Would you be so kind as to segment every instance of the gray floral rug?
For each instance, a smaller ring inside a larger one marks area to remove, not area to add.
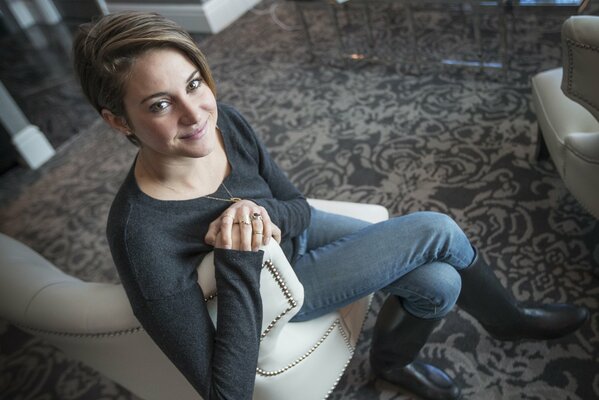
[[[341,61],[326,9],[314,8],[307,13],[315,43],[313,61],[291,3],[264,0],[255,11],[247,14],[222,33],[201,41],[214,72],[221,101],[234,105],[247,117],[292,181],[310,197],[384,204],[394,216],[420,210],[438,210],[454,217],[495,268],[497,274],[522,302],[572,302],[590,307],[593,318],[577,333],[555,341],[502,343],[491,338],[476,321],[457,308],[439,325],[421,356],[445,368],[463,387],[464,399],[599,399],[599,223],[571,197],[550,160],[532,161],[536,140],[535,114],[531,107],[529,79],[534,73],[560,65],[559,34],[561,16],[547,17],[530,12],[519,14],[513,25],[512,57],[507,77],[501,71],[442,66],[438,61],[449,57],[471,60],[476,51],[471,39],[470,15],[462,9],[422,9],[415,13],[419,57],[410,51],[403,7],[373,7],[374,26],[391,26],[374,32],[375,46],[369,47],[360,22],[363,14],[355,9],[340,15],[348,54],[367,54],[367,60]],[[111,200],[131,163],[135,150],[97,120],[57,153],[54,159],[37,172],[19,171],[0,177],[0,231],[28,244],[61,268],[85,280],[115,282],[119,281],[107,248],[104,226]],[[0,321],[0,399],[121,400],[136,399],[130,393],[37,339],[24,334],[5,321]],[[372,376],[367,358],[370,333],[381,299],[377,295],[353,360],[330,399],[411,399]],[[497,18],[492,15],[483,18],[484,59],[498,60]]]

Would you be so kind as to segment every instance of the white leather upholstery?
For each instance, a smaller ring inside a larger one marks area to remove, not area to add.
[[[24,330],[44,339],[61,349],[69,356],[85,363],[144,399],[200,399],[190,385],[156,346],[139,324],[133,314],[121,285],[83,282],[62,272],[27,246],[0,233],[0,316]],[[365,298],[342,309],[311,321],[296,323],[287,323],[299,309],[303,301],[303,289],[278,245],[273,241],[265,250],[265,266],[261,276],[261,294],[270,301],[264,303],[263,336],[260,351],[254,399],[275,400],[305,400],[325,398],[334,387],[350,359],[369,306],[370,298]],[[387,210],[380,206],[317,200],[309,200],[315,207],[376,222],[389,218]],[[205,294],[214,294],[214,271],[211,257],[207,257],[199,267],[199,280]],[[207,302],[214,319],[217,296]]]
[[[599,123],[597,119],[599,115],[599,82],[596,71],[599,67],[599,17],[585,16],[573,16],[566,21],[562,29],[562,41],[564,53],[564,69],[559,68],[539,73],[532,78],[532,86],[533,102],[540,130],[550,155],[567,187],[574,196],[590,213],[599,219]]]
[[[562,26],[562,37],[563,65],[565,73],[562,83],[562,90],[568,97],[585,107],[595,118],[599,120],[599,81],[597,77],[597,69],[599,65],[599,16],[573,16],[566,20]]]

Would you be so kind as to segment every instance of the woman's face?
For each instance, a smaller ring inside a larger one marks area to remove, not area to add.
[[[216,138],[217,107],[214,95],[209,87],[204,83],[199,70],[183,53],[174,49],[165,48],[151,50],[138,57],[131,68],[129,77],[125,87],[124,105],[128,118],[129,127],[141,143],[142,152],[170,158],[187,157],[203,157],[211,153],[215,146]]]

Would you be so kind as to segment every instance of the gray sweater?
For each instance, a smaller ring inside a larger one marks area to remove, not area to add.
[[[181,201],[162,201],[147,196],[138,188],[132,167],[113,201],[107,224],[107,236],[113,259],[135,314],[146,331],[204,399],[252,399],[262,318],[262,306],[258,288],[263,253],[216,249],[203,242],[209,224],[231,204],[203,197]],[[251,200],[266,208],[272,220],[282,231],[282,248],[290,261],[296,257],[296,237],[309,226],[310,210],[305,199],[273,161],[249,125],[235,109],[219,104],[218,126],[222,133],[226,152],[232,170],[224,182],[233,196]],[[196,268],[207,253],[215,250],[215,273],[218,296],[216,328],[210,320],[202,291],[197,282]],[[213,197],[229,198],[228,194],[221,188]]]

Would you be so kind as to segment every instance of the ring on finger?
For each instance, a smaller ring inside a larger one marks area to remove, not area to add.
[[[263,232],[261,231],[257,231],[259,232],[253,232],[254,235],[263,235]]]
[[[252,214],[252,220],[262,220],[262,217],[260,213],[256,212]]]
[[[251,225],[251,222],[249,216],[243,216],[238,222],[241,224],[247,225]]]

